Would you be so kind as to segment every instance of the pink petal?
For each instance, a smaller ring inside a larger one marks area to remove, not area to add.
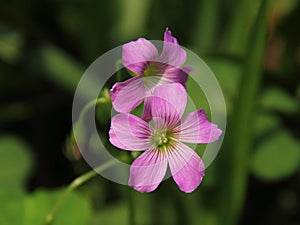
[[[136,190],[140,192],[150,192],[156,189],[164,177],[167,169],[167,160],[164,154],[160,154],[158,150],[153,149],[149,149],[137,158],[132,164],[130,170],[129,186],[132,186]]]
[[[191,149],[187,146],[182,143],[178,143],[178,146],[172,151],[168,152],[168,158],[171,172],[174,180],[183,192],[189,193],[193,191],[198,187],[201,182],[204,175],[205,167],[200,157]]]
[[[149,64],[149,61],[153,61],[157,60],[158,56],[158,52],[155,46],[149,41],[143,38],[139,38],[137,41],[133,41],[123,45],[122,50],[122,60],[125,67],[130,70],[138,74],[139,75],[143,75],[144,71]]]
[[[177,67],[181,66],[186,60],[186,53],[184,49],[180,47],[176,38],[172,36],[172,34],[170,30],[166,29],[165,33],[164,34],[164,44],[162,52],[160,56],[160,61],[167,64],[172,66]]]
[[[139,118],[131,114],[125,114],[121,113],[123,114],[118,114],[113,117],[111,121],[111,127],[109,132],[110,142],[115,146],[122,149],[134,151],[139,151],[147,149],[151,146],[151,138],[152,128],[146,122]]]
[[[146,97],[144,100],[144,107],[142,117],[142,119],[146,121],[150,121],[152,119],[151,108],[151,101],[149,97]]]
[[[174,83],[172,80],[167,78],[163,79],[163,77],[157,76],[149,76],[141,78],[143,79],[143,80],[146,91],[146,95],[147,95],[144,99],[144,108],[142,116],[142,119],[146,121],[150,121],[152,119],[151,104],[153,94],[155,89],[159,86],[161,86],[167,84]]]
[[[208,143],[216,141],[220,136],[222,134],[222,130],[219,129],[216,124],[209,122],[205,113],[204,110],[199,110],[188,114],[180,126],[180,141],[184,142],[195,143]]]
[[[164,34],[164,41],[167,42],[173,43],[178,45],[178,42],[176,38],[172,36],[172,33],[167,27],[166,30]]]
[[[161,76],[143,76],[143,82],[146,92],[147,92],[147,96],[151,96],[154,90],[157,86],[160,86],[164,84],[161,81]]]
[[[151,107],[152,115],[156,128],[164,128],[160,125],[164,125],[170,127],[177,125],[185,109],[187,101],[187,94],[185,88],[181,84],[175,83],[173,84],[168,84],[161,86],[156,87],[151,98]]]
[[[192,71],[192,69],[188,67],[178,68],[169,66],[164,72],[162,78],[161,77],[162,82],[167,83],[179,83],[183,85],[184,86],[187,81],[188,77],[188,73]]]
[[[137,76],[129,79],[123,82],[117,82],[112,88],[110,92],[113,106],[116,111],[125,113],[129,112],[138,106],[143,100],[143,99],[146,95],[146,91],[144,85],[143,80],[141,76]]]
[[[115,128],[110,127],[109,134],[109,140],[111,143],[113,145],[121,149],[127,150],[131,150],[129,149],[127,149],[129,148],[121,143],[123,142],[120,142],[118,137],[117,137],[115,132],[114,129]]]

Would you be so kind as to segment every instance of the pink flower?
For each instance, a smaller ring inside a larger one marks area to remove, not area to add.
[[[180,83],[184,85],[187,80],[188,73],[193,70],[189,67],[182,67],[182,65],[186,60],[186,53],[184,49],[179,46],[176,38],[172,36],[171,32],[167,28],[164,34],[164,46],[161,55],[158,54],[158,51],[154,45],[149,41],[143,38],[139,38],[137,41],[133,41],[123,45],[122,59],[125,67],[138,75],[124,82],[119,82],[114,85],[111,90],[111,97],[113,106],[116,111],[125,113],[129,112],[135,108],[144,100],[144,110],[142,118],[148,122],[151,118],[150,102],[148,100],[147,96],[151,95],[155,87],[161,85],[169,83]]]
[[[119,148],[132,151],[137,151],[146,150],[132,163],[130,171],[129,185],[134,187],[137,191],[144,192],[150,192],[156,189],[164,177],[168,166],[169,165],[173,178],[181,190],[188,193],[194,191],[201,182],[204,175],[205,166],[199,156],[189,147],[183,143],[208,143],[216,141],[222,132],[216,125],[208,121],[205,112],[200,110],[190,113],[182,120],[181,119],[187,103],[187,94],[185,89],[181,84],[175,83],[157,87],[152,94],[150,104],[154,127],[150,126],[147,122],[129,113],[122,113],[117,115],[112,118],[110,132],[109,130],[110,141],[113,145]]]

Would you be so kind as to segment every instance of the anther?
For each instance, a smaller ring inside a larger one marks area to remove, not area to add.
[[[163,142],[164,144],[168,143],[168,138],[164,137]]]

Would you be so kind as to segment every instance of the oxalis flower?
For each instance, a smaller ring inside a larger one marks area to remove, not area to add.
[[[185,88],[180,84],[176,83],[157,87],[152,94],[150,104],[153,123],[153,127],[137,116],[127,113],[118,114],[112,118],[109,134],[111,143],[117,147],[125,150],[136,151],[146,150],[131,164],[130,172],[129,185],[138,191],[143,192],[150,192],[156,189],[165,176],[168,164],[173,178],[181,190],[188,193],[194,191],[201,182],[204,175],[205,167],[200,157],[189,147],[183,143],[208,143],[216,141],[223,132],[214,124],[209,122],[204,111],[200,110],[190,113],[181,121],[181,118],[186,106],[187,100],[187,94]]]
[[[136,76],[124,82],[119,82],[114,85],[111,90],[111,97],[113,106],[116,111],[125,113],[129,112],[135,108],[144,100],[144,110],[142,118],[148,122],[151,118],[150,104],[148,96],[152,93],[155,87],[161,85],[169,83],[180,83],[184,85],[187,80],[188,73],[193,70],[189,67],[183,67],[182,65],[186,60],[186,53],[184,49],[180,47],[175,37],[173,37],[170,30],[166,29],[164,36],[164,43],[162,53],[159,55],[156,47],[149,41],[143,38],[140,38],[136,41],[130,42],[122,46],[122,60],[125,67],[129,70],[133,72]]]

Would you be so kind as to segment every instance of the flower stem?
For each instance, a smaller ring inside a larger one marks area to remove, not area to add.
[[[133,192],[132,188],[128,187],[128,200],[129,216],[129,224],[131,225],[135,225],[135,223],[136,225],[134,216],[135,214],[134,207]]]
[[[70,183],[66,189],[62,194],[46,217],[44,224],[44,225],[48,225],[52,224],[57,213],[63,203],[71,192],[80,186],[98,175],[98,173],[103,171],[114,165],[117,161],[115,160],[110,160],[94,169],[89,171],[82,175],[76,178]]]
[[[245,55],[247,48],[247,42],[248,34],[247,29],[249,22],[249,18],[251,18],[251,11],[254,8],[249,6],[253,5],[253,2],[246,0],[239,0],[241,1],[236,1],[234,5],[233,3],[231,8],[232,12],[232,15],[229,20],[226,36],[225,37],[224,50],[231,55],[238,56],[238,57],[245,56]]]
[[[203,0],[205,1],[201,1],[199,12],[200,12],[197,20],[198,23],[195,32],[196,34],[194,35],[195,39],[193,40],[200,53],[204,53],[211,52],[211,51],[216,43],[217,31],[218,24],[220,15],[220,11],[218,7],[220,1],[216,0]]]
[[[105,96],[99,98],[91,101],[85,105],[81,112],[77,123],[78,123],[82,122],[86,114],[90,108],[99,104],[106,103],[108,102],[110,97],[109,98],[109,93],[104,93]]]
[[[260,6],[256,19],[251,32],[244,71],[240,86],[239,97],[235,105],[235,114],[231,117],[232,121],[229,125],[228,137],[225,142],[226,149],[224,150],[222,155],[224,160],[220,171],[226,171],[226,176],[220,178],[220,184],[222,184],[222,190],[220,191],[219,214],[219,224],[226,225],[233,225],[238,224],[239,218],[243,208],[247,184],[247,180],[250,167],[249,162],[250,154],[253,143],[253,133],[252,128],[255,112],[255,106],[257,98],[257,93],[260,87],[262,76],[262,64],[267,31],[267,22],[268,0],[262,0]]]

